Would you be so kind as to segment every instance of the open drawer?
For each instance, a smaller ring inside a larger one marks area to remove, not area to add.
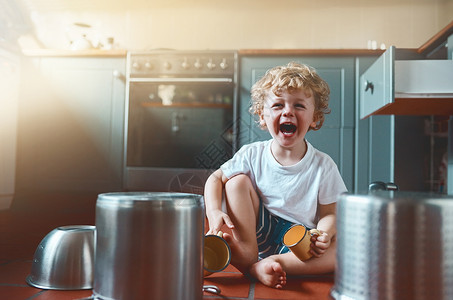
[[[381,114],[388,115],[453,115],[453,60],[432,60],[424,59],[413,52],[404,49],[400,50],[392,46],[376,60],[374,64],[360,77],[359,87],[360,91],[360,118],[365,118],[371,115]]]

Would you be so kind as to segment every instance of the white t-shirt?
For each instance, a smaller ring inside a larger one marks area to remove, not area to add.
[[[300,223],[312,228],[316,227],[319,218],[318,213],[318,203],[324,205],[336,202],[339,195],[347,190],[335,163],[328,155],[316,149],[306,140],[307,151],[304,157],[296,164],[289,166],[282,166],[274,158],[271,151],[271,140],[252,143],[244,146],[228,161],[220,167],[227,179],[239,174],[248,175],[263,204],[273,214],[294,223]]]

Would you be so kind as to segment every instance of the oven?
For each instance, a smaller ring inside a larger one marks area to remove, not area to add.
[[[202,194],[205,181],[211,172],[231,157],[236,150],[236,129],[234,125],[237,108],[237,53],[233,51],[199,51],[156,50],[144,52],[129,52],[127,57],[126,92],[125,140],[124,159],[125,163],[124,178],[124,186],[126,190],[166,191]]]

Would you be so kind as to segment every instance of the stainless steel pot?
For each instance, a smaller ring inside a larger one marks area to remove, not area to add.
[[[130,193],[112,193],[102,194],[98,196],[96,207],[96,221],[97,237],[93,294],[96,299],[201,299],[203,287],[203,270],[204,204],[202,196],[191,194],[167,193],[150,193],[132,192]]]
[[[367,195],[342,195],[337,205],[337,228],[338,232],[337,253],[337,265],[335,275],[335,284],[330,295],[336,299],[384,299],[388,300],[421,299],[453,299],[453,198],[428,194],[383,191]]]

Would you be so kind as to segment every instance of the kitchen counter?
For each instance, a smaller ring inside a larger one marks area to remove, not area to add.
[[[238,54],[244,56],[378,56],[382,54],[385,50],[352,49],[242,49],[238,50]]]
[[[106,50],[98,49],[77,50],[59,49],[23,49],[22,53],[27,56],[58,57],[126,57],[127,53],[127,50],[123,49]]]
[[[245,56],[329,56],[379,56],[386,51],[379,49],[374,50],[364,49],[239,49],[237,54]],[[94,57],[122,57],[127,55],[128,50],[124,49],[103,50],[99,49],[78,50],[58,49],[24,49],[22,51],[25,56],[48,56],[71,57],[85,56]],[[453,20],[444,28],[434,35],[426,42],[418,48],[408,49],[423,55],[428,55],[439,48],[445,42],[447,37],[453,33]]]
[[[446,45],[447,40],[449,36],[453,34],[453,21],[451,21],[447,26],[437,33],[426,42],[417,49],[417,53],[427,56],[428,56],[432,53],[436,52],[442,45]]]
[[[301,55],[312,56],[380,56],[385,50],[353,49],[241,49],[237,51],[239,55],[250,56],[299,56]],[[122,57],[127,55],[128,50],[124,49],[106,50],[97,49],[79,50],[55,49],[23,49],[22,53],[27,56],[61,57]]]

